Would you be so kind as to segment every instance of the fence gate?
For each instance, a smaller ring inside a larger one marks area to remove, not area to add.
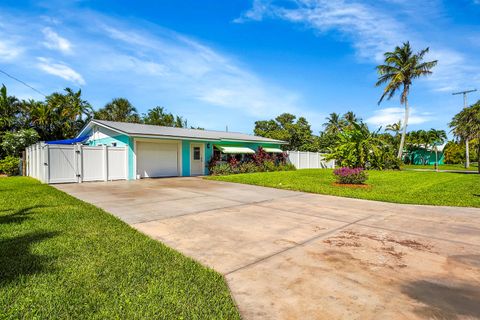
[[[92,146],[85,146],[80,144],[72,145],[50,145],[43,143],[38,143],[31,146],[26,149],[26,174],[43,182],[48,183],[76,183],[86,181],[97,181],[120,180],[127,179],[128,174],[127,169],[127,159],[128,153],[126,147]]]

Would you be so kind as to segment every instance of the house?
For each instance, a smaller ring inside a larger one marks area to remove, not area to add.
[[[91,120],[80,132],[76,137],[91,146],[100,146],[127,147],[128,156],[127,167],[128,180],[150,177],[185,176],[191,176],[208,174],[208,163],[215,153],[220,156],[225,155],[242,155],[255,153],[259,147],[263,147],[267,152],[276,153],[282,152],[280,146],[287,143],[283,141],[240,133],[193,129],[165,127],[161,126],[132,123],[106,121],[102,120]]]

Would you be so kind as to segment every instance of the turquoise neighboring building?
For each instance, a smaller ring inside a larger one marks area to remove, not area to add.
[[[259,147],[263,147],[267,152],[276,153],[282,152],[280,146],[286,142],[277,140],[240,133],[194,129],[178,128],[132,123],[118,122],[99,120],[91,120],[80,132],[77,137],[89,136],[85,143],[94,146],[103,145],[128,148],[128,180],[153,177],[192,176],[208,174],[208,163],[214,154],[220,157],[227,155],[232,156],[242,156],[256,152]]]

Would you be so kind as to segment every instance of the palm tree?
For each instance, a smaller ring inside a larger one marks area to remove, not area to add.
[[[326,121],[323,125],[325,128],[325,132],[331,134],[336,134],[342,131],[344,126],[345,126],[345,121],[341,116],[340,114],[333,112],[326,118],[327,122]]]
[[[422,76],[428,75],[432,73],[431,69],[437,64],[437,60],[427,62],[423,62],[424,56],[429,51],[428,47],[414,54],[409,43],[408,41],[400,47],[396,47],[393,52],[387,52],[384,54],[385,58],[385,64],[377,66],[377,70],[379,77],[376,86],[386,84],[382,95],[378,102],[379,105],[385,97],[389,100],[395,95],[397,91],[401,90],[400,102],[405,105],[405,112],[401,139],[397,157],[401,160],[403,150],[408,122],[409,113],[408,96],[413,80]]]
[[[348,111],[348,112],[344,114],[342,118],[349,124],[356,123],[360,122],[357,116],[352,111]]]
[[[140,118],[138,114],[137,110],[127,99],[123,98],[114,98],[111,102],[106,104],[103,108],[94,113],[94,118],[100,120],[104,120],[124,122],[133,122],[137,123],[140,122]]]
[[[480,140],[480,100],[477,103],[469,107],[463,109],[459,113],[455,115],[449,125],[452,129],[452,133],[458,138],[465,141],[466,147],[466,158],[465,167],[468,168],[470,163],[469,152],[468,144],[469,140],[476,138]],[[479,146],[478,154],[480,155],[480,148]],[[479,173],[480,171],[480,164],[479,166]]]
[[[398,121],[398,122],[391,124],[390,124],[385,127],[385,131],[389,131],[395,133],[395,136],[397,136],[401,130],[401,120]]]

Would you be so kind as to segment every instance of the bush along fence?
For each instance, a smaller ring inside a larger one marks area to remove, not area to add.
[[[286,151],[287,156],[288,158],[288,162],[294,165],[298,169],[306,169],[327,168],[331,168],[331,169],[335,168],[335,160],[325,160],[325,154],[320,153],[316,152],[294,151]]]

